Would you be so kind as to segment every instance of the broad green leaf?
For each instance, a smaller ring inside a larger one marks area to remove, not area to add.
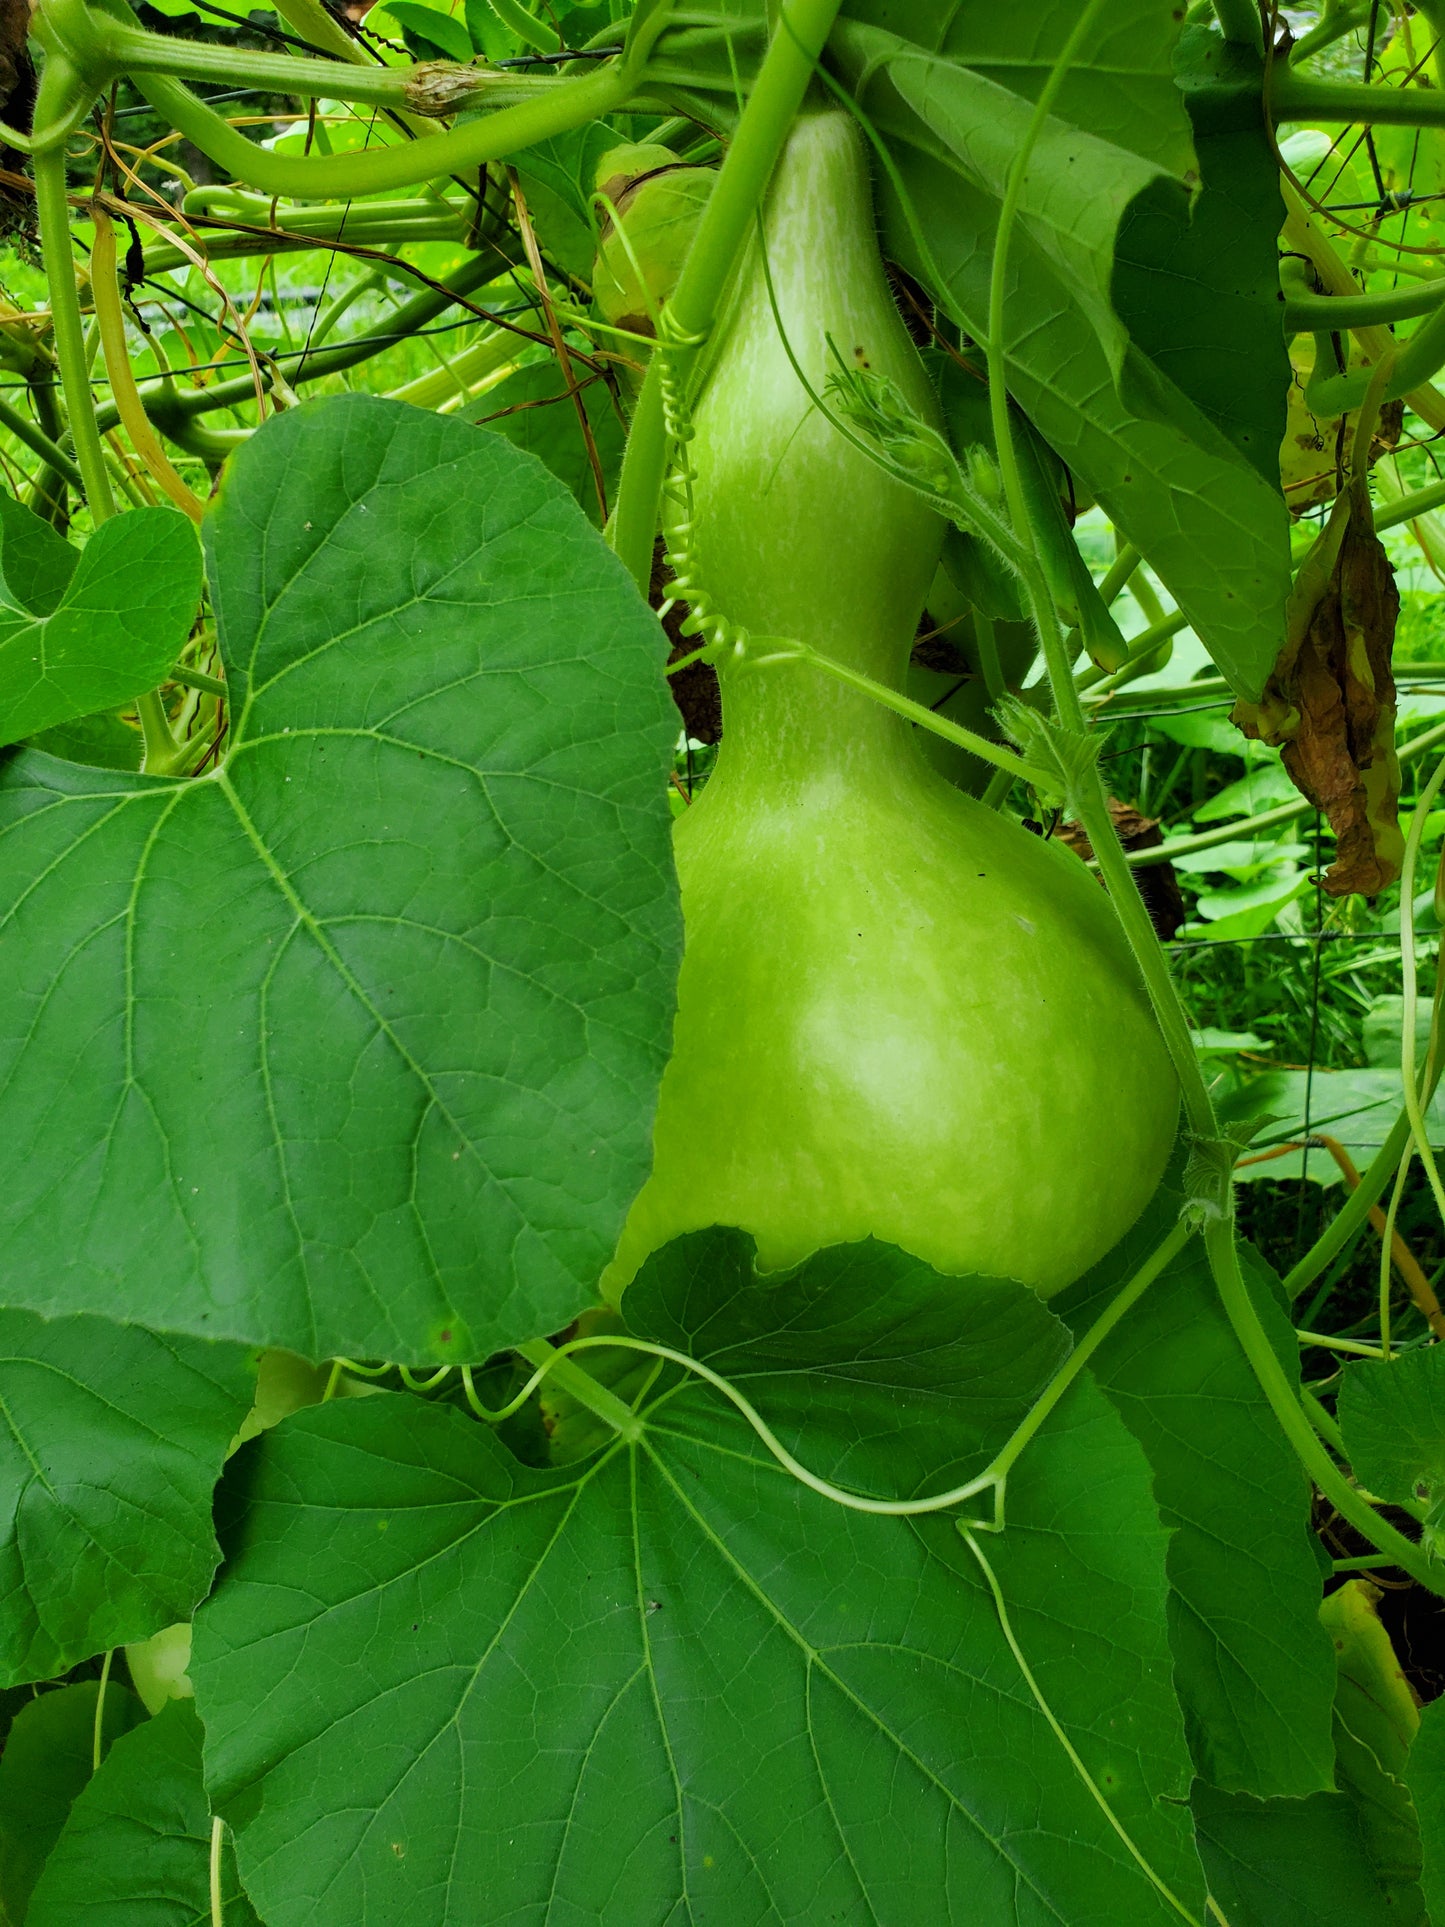
[[[53,1677],[96,1652],[149,1634],[190,1612],[207,1590],[219,1556],[211,1525],[211,1495],[228,1447],[251,1403],[256,1371],[242,1348],[166,1338],[87,1316],[46,1321],[25,1311],[0,1311],[0,1680],[7,1684]]]
[[[1355,1804],[1366,1853],[1403,1926],[1429,1927],[1419,1883],[1422,1861],[1420,1826],[1406,1782],[1406,1762],[1420,1721],[1417,1706],[1373,1604],[1381,1595],[1368,1581],[1354,1579],[1330,1595],[1323,1604],[1320,1618],[1334,1645],[1338,1672],[1335,1713],[1338,1783]]]
[[[1388,1361],[1362,1360],[1345,1367],[1338,1402],[1339,1419],[1353,1471],[1367,1490],[1390,1504],[1424,1503],[1432,1512],[1428,1525],[1436,1532],[1445,1516],[1445,1353],[1431,1347],[1398,1354]]]
[[[554,359],[548,358],[521,368],[459,411],[461,418],[503,434],[512,443],[533,453],[567,486],[594,524],[601,521],[596,480],[575,404]],[[626,438],[622,417],[605,381],[590,375],[584,365],[573,365],[598,458],[609,508],[613,500]]]
[[[1055,103],[1057,116],[1116,144],[1122,150],[1182,176],[1192,164],[1188,124],[1181,111],[1171,72],[1171,54],[1179,32],[1179,10],[1167,0],[1109,0],[1074,51]],[[871,25],[962,64],[1029,101],[1037,100],[1078,23],[1077,0],[1036,0],[1025,19],[1008,8],[972,0],[844,0],[843,17]]]
[[[1445,1920],[1445,1701],[1437,1700],[1422,1710],[1418,1729],[1406,1763],[1406,1779],[1420,1824],[1423,1859],[1421,1886],[1432,1921]]]
[[[663,645],[656,621],[561,485],[505,439],[360,394],[306,405],[270,421],[235,458],[208,526],[209,568],[232,704],[229,757],[217,774],[181,784],[86,770],[27,751],[0,762],[0,1127],[0,1274],[9,1303],[48,1312],[101,1311],[163,1329],[282,1346],[309,1357],[470,1358],[564,1324],[587,1303],[649,1162],[653,1100],[668,1044],[679,933],[663,778],[677,723],[658,668]]]
[[[1190,114],[1203,185],[1190,208],[1166,186],[1145,191],[1129,210],[1119,237],[1112,286],[1113,299],[1135,340],[1157,369],[1203,411],[1271,487],[1278,488],[1290,366],[1280,318],[1278,237],[1284,216],[1278,164],[1262,111],[1260,61],[1207,27],[1186,24],[1178,47],[1177,74]]]
[[[1257,1800],[1246,1794],[1225,1794],[1200,1782],[1191,1796],[1198,1838],[1212,1893],[1230,1927],[1417,1927],[1398,1913],[1370,1867],[1355,1807],[1343,1793],[1318,1793],[1301,1800]]]
[[[784,1473],[737,1412],[711,1389],[671,1368],[646,1396],[643,1437],[562,1469],[527,1469],[463,1412],[395,1395],[310,1409],[241,1453],[223,1491],[229,1566],[197,1622],[193,1669],[213,1801],[235,1827],[241,1874],[268,1927],[472,1927],[482,1893],[488,1920],[569,1920],[618,1927],[695,1918],[741,1927],[864,1920],[894,1927],[972,1920],[994,1927],[1176,1923],[1052,1734],[1003,1636],[992,1598],[949,1517],[899,1520],[840,1507]],[[818,1473],[878,1496],[922,1492],[978,1468],[1002,1440],[1061,1354],[1061,1331],[1020,1287],[937,1276],[885,1246],[825,1252],[788,1279],[755,1277],[739,1233],[705,1233],[658,1254],[624,1300],[630,1327],[687,1344],[751,1398],[785,1445]],[[1164,1546],[1141,1453],[1105,1400],[1083,1379],[1071,1387],[1009,1479],[1007,1531],[985,1538],[1018,1639],[1043,1693],[1132,1842],[1198,1916],[1201,1880],[1181,1799],[1189,1776],[1164,1627]]]
[[[420,4],[415,0],[389,0],[386,10],[401,28],[410,49],[418,58],[431,59],[440,58],[464,63],[470,61],[473,50],[471,37],[462,19],[440,9]]]
[[[31,1898],[28,1927],[209,1927],[212,1917],[210,1888],[211,1820],[202,1778],[202,1728],[191,1706],[176,1702],[117,1741],[101,1767],[77,1797]],[[225,1927],[260,1927],[255,1914],[240,1888],[230,1841],[221,1848],[221,1899]]]
[[[1154,1284],[1106,1341],[1092,1363],[1095,1375],[1150,1458],[1161,1515],[1169,1528],[1170,1636],[1192,1752],[1201,1777],[1228,1791],[1294,1797],[1332,1788],[1335,1757],[1331,1726],[1335,1673],[1329,1641],[1319,1625],[1320,1576],[1310,1539],[1310,1490],[1299,1463],[1279,1429],[1218,1301],[1202,1251],[1195,1242]],[[1166,1189],[1123,1243],[1056,1306],[1080,1337],[1169,1228],[1181,1201]],[[1285,1317],[1266,1288],[1253,1292],[1258,1309],[1291,1371],[1298,1371],[1298,1349]]]
[[[1056,276],[1071,288],[1079,311],[1118,374],[1129,337],[1111,299],[1115,244],[1120,226],[1133,203],[1150,189],[1182,225],[1188,218],[1185,184],[1155,164],[1085,126],[1079,127],[1050,113],[1036,134],[1022,180],[1011,256],[1015,272],[1032,285]],[[1002,83],[975,69],[960,54],[929,53],[907,38],[859,26],[844,30],[843,45],[856,68],[855,85],[883,74],[920,125],[911,138],[923,146],[923,129],[975,192],[994,205],[1002,204],[1013,164],[1029,133],[1035,106],[1011,72]],[[1011,335],[1022,334],[1025,325],[1017,315]]]
[[[129,701],[162,681],[179,656],[195,617],[201,592],[201,559],[193,525],[187,517],[172,509],[146,508],[110,520],[91,536],[49,613],[33,614],[30,597],[43,609],[59,584],[61,565],[51,544],[60,540],[47,528],[48,542],[31,531],[19,539],[14,582],[7,567],[17,518],[11,510],[4,513],[0,560],[0,744],[9,744],[67,720]]]
[[[98,1682],[90,1680],[41,1694],[18,1713],[11,1726],[0,1761],[0,1917],[10,1927],[23,1927],[35,1882],[74,1802],[93,1772]],[[116,1739],[145,1718],[139,1699],[126,1689],[109,1682],[102,1711],[102,1757]]]
[[[1021,229],[1010,252],[1004,325],[1010,390],[1048,442],[1157,571],[1239,694],[1256,697],[1277,653],[1289,585],[1288,517],[1276,478],[1268,481],[1200,407],[1119,331],[1100,333],[1095,296]],[[999,198],[967,165],[959,132],[944,141],[936,101],[945,92],[959,123],[978,113],[977,90],[964,67],[1000,80],[1002,54],[1021,37],[1008,9],[928,7],[935,41],[947,24],[953,80],[931,63],[928,98],[909,99],[876,34],[846,25],[835,37],[845,75],[888,145],[893,168],[878,175],[888,253],[947,299],[977,340],[988,336],[989,289]],[[1132,45],[1114,8],[1101,31],[1124,63],[1118,83],[1082,64],[1075,91],[1060,96],[1055,117],[1076,134],[1128,147],[1172,173],[1189,165],[1187,125],[1169,63],[1178,10],[1140,2],[1155,30]],[[897,4],[872,7],[900,36],[924,33]],[[1018,82],[1025,97],[1039,65],[1031,31]],[[1167,95],[1176,127],[1168,140],[1154,112]],[[1222,296],[1226,336],[1237,320],[1238,291]],[[1050,35],[1066,16],[1072,24],[1076,8],[1050,7]],[[992,41],[994,65],[972,44],[979,34]],[[918,71],[917,55],[908,52],[903,67]],[[1156,193],[1178,195],[1164,182]]]

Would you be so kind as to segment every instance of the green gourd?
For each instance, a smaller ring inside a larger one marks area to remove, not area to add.
[[[714,776],[675,829],[686,934],[672,1058],[661,1088],[653,1174],[636,1201],[604,1288],[615,1297],[648,1253],[682,1233],[721,1222],[753,1233],[763,1268],[784,1267],[823,1245],[879,1237],[950,1273],[1006,1275],[1052,1293],[1079,1275],[1129,1228],[1159,1180],[1176,1132],[1177,1084],[1107,896],[1079,859],[958,792],[929,763],[910,724],[807,663],[722,669],[726,729]],[[758,257],[749,265],[696,409],[694,557],[716,607],[755,636],[795,637],[893,687],[903,687],[912,637],[939,558],[943,527],[919,497],[882,473],[816,410],[788,359]],[[815,392],[830,368],[828,342],[891,378],[919,413],[936,420],[936,403],[881,270],[864,150],[848,116],[823,111],[801,117],[780,160],[764,210],[767,257],[780,323]]]

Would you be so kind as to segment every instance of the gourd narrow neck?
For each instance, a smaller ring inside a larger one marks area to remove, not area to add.
[[[720,612],[754,636],[794,638],[874,680],[901,688],[909,649],[941,547],[942,523],[921,497],[886,474],[841,431],[818,402],[839,355],[886,377],[922,419],[937,420],[936,397],[894,303],[879,253],[871,189],[861,137],[848,114],[828,110],[800,115],[776,169],[754,246],[697,410],[691,453],[696,472],[691,547],[695,569]],[[863,694],[839,684],[809,663],[724,672],[725,742],[718,775],[751,771],[784,782],[807,771],[857,767],[861,758],[899,754],[910,729]]]
[[[872,767],[895,769],[913,760],[915,728],[864,693],[842,683],[806,659],[722,671],[724,733],[715,778],[731,784],[745,779],[776,791],[834,775],[857,777]],[[873,637],[828,649],[830,657],[892,688],[902,689],[910,638]]]

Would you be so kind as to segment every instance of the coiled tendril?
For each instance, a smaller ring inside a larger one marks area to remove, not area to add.
[[[726,656],[739,664],[747,657],[750,639],[748,630],[732,623],[716,605],[701,576],[699,561],[694,548],[696,468],[689,449],[696,432],[688,398],[684,351],[693,351],[706,344],[707,333],[689,333],[680,329],[666,306],[657,320],[656,349],[664,428],[672,460],[663,494],[673,512],[667,519],[664,556],[671,575],[668,597],[660,613],[664,615],[677,603],[685,601],[689,612],[680,626],[684,635],[701,637],[703,646],[670,668],[675,671],[695,661],[717,662]]]

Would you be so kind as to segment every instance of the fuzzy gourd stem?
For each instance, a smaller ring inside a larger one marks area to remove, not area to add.
[[[715,321],[721,299],[752,229],[764,192],[839,9],[840,0],[793,0],[779,21],[698,226],[675,291],[664,312],[663,324],[672,338],[674,367],[684,382]],[[655,354],[639,395],[626,450],[611,534],[612,546],[644,594],[648,591],[669,444],[663,418],[661,365]]]

